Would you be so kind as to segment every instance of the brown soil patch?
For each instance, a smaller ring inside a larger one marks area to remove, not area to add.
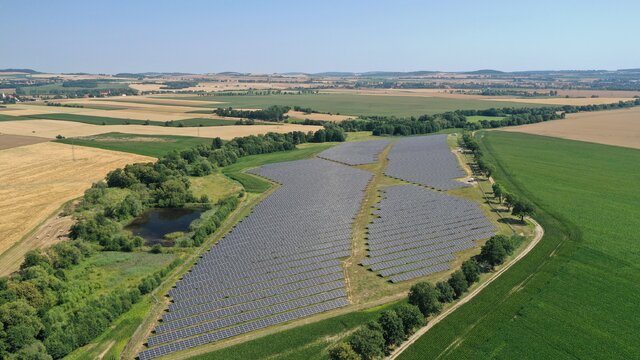
[[[53,139],[59,134],[68,137],[91,136],[111,132],[115,132],[146,135],[168,135],[191,136],[209,138],[221,137],[223,139],[230,139],[243,136],[264,134],[270,132],[285,133],[295,131],[307,132],[322,129],[322,126],[309,126],[293,124],[261,125],[237,125],[202,127],[171,127],[136,125],[95,125],[75,122],[55,120],[23,120],[19,121],[0,121],[0,133],[43,137]]]
[[[0,133],[0,150],[8,149],[10,148],[28,145],[40,143],[49,141],[50,139],[31,136],[15,135],[8,135]]]
[[[607,111],[589,112],[570,114],[563,120],[555,120],[541,123],[504,128],[500,131],[520,132],[531,134],[542,135],[597,143],[620,146],[640,149],[640,106],[628,109]]]
[[[293,119],[305,120],[306,119],[324,121],[340,122],[346,120],[355,118],[355,116],[347,115],[335,115],[329,114],[313,113],[307,114],[303,112],[297,111],[289,111],[286,115]]]
[[[154,158],[93,148],[74,146],[49,142],[13,148],[0,151],[0,213],[2,217],[0,224],[0,255],[21,240],[24,236],[58,209],[62,204],[79,196],[93,183],[103,178],[107,172],[130,163],[155,161]]]

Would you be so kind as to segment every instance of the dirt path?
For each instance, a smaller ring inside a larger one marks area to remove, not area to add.
[[[532,218],[527,219],[535,225],[535,236],[533,240],[529,242],[525,249],[507,263],[501,268],[490,276],[487,280],[452,306],[429,321],[427,325],[419,330],[406,341],[392,352],[386,359],[389,360],[397,359],[399,355],[400,355],[423,335],[429,331],[433,327],[463,305],[467,303],[512,266],[525,256],[537,245],[544,235],[544,230],[541,225]]]
[[[67,235],[74,221],[71,216],[63,216],[55,215],[42,223],[35,231],[0,255],[0,262],[2,266],[0,269],[0,277],[7,276],[15,271],[19,270],[25,255],[28,251],[39,248],[43,248],[60,241],[68,239]]]

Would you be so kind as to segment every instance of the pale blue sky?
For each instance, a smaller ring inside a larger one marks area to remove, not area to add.
[[[298,71],[306,72],[387,70],[392,71],[430,70],[459,71],[491,68],[501,70],[586,69],[640,68],[640,1],[545,1],[478,1],[288,1],[282,0],[236,1],[124,1],[34,1],[0,0],[0,68],[24,67],[53,72],[96,72],[104,73],[153,71],[206,72],[236,71],[262,73]]]

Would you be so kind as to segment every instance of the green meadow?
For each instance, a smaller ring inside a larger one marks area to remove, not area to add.
[[[24,116],[0,115],[0,121],[35,120],[35,119],[56,120],[76,122],[97,125],[127,125],[131,124],[140,125],[163,126],[167,126],[167,122],[163,121],[149,120],[127,119],[77,114],[55,113],[43,114]],[[234,120],[215,119],[201,118],[191,118],[193,119],[176,120],[170,121],[170,126],[175,127],[181,126],[186,127],[222,126],[235,124]]]
[[[211,144],[211,139],[205,138],[192,137],[168,135],[144,135],[121,133],[115,133],[115,132],[80,138],[71,138],[56,140],[56,142],[84,146],[99,148],[109,150],[126,152],[155,157],[160,157],[174,150],[182,150],[194,147],[198,145],[207,145]]]
[[[638,340],[638,315],[640,311],[640,253],[638,245],[638,230],[640,226],[640,195],[637,184],[640,173],[640,150],[523,134],[490,131],[480,133],[479,138],[486,157],[497,165],[496,179],[510,191],[530,200],[538,207],[535,217],[545,229],[545,237],[529,254],[467,304],[438,324],[402,354],[401,359],[449,358],[550,359],[640,359]]]
[[[264,108],[274,105],[279,105],[309,107],[317,111],[353,115],[418,116],[425,114],[434,114],[463,109],[483,109],[507,107],[535,107],[540,105],[521,103],[479,100],[475,99],[458,99],[431,97],[363,95],[351,94],[324,94],[281,95],[255,95],[233,96],[201,96],[173,97],[174,99],[193,100],[216,102],[224,102],[220,104],[209,104],[211,108],[223,107],[246,108]]]

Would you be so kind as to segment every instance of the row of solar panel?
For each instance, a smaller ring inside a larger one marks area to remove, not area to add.
[[[377,158],[380,153],[390,142],[387,140],[371,140],[373,141],[353,142],[349,142],[343,143],[328,149],[318,154],[318,157],[343,163],[350,165],[359,165],[373,163],[377,161]]]

